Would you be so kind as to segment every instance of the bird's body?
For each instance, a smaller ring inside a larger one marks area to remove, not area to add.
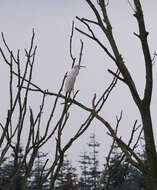
[[[83,66],[75,65],[73,69],[69,72],[65,82],[65,92],[67,93],[72,91],[70,90],[73,90],[77,75],[79,74],[80,67],[84,67]]]

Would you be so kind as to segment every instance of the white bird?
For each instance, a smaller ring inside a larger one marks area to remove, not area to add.
[[[68,73],[65,83],[65,92],[68,93],[72,91],[70,90],[73,90],[77,75],[79,74],[79,71],[81,67],[85,67],[86,66],[75,65],[72,70]]]

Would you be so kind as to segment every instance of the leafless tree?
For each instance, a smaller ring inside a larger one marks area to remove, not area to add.
[[[145,143],[145,149],[150,168],[150,171],[146,171],[143,166],[141,161],[137,158],[129,147],[124,145],[121,140],[117,138],[115,133],[111,131],[111,136],[116,139],[118,145],[122,148],[124,153],[127,155],[129,150],[131,155],[136,157],[134,157],[137,162],[136,164],[134,160],[129,160],[129,162],[137,168],[143,173],[145,180],[146,185],[149,190],[153,190],[157,189],[157,157],[155,144],[154,139],[152,121],[150,110],[150,107],[152,95],[153,76],[152,73],[152,60],[151,56],[149,47],[147,39],[149,33],[146,30],[145,24],[142,7],[140,0],[133,0],[133,4],[132,8],[134,12],[134,16],[137,21],[139,30],[139,34],[134,32],[134,35],[139,38],[142,48],[144,59],[145,68],[146,74],[146,81],[144,89],[144,97],[141,99],[136,88],[136,85],[125,63],[116,43],[116,40],[113,34],[112,29],[112,25],[110,19],[108,15],[107,8],[108,2],[106,5],[104,0],[100,0],[95,3],[91,0],[85,0],[94,14],[96,19],[94,21],[86,18],[82,18],[76,17],[81,23],[87,27],[88,31],[89,32],[85,32],[77,27],[76,30],[96,42],[112,60],[120,71],[120,76],[110,70],[108,71],[112,74],[125,84],[129,88],[132,98],[137,106],[140,113],[143,127]],[[103,43],[99,40],[94,31],[91,27],[92,24],[100,28],[104,35],[107,39],[109,43],[113,53],[111,53]],[[107,123],[95,113],[93,113],[97,119],[101,120],[110,131],[108,123]]]
[[[78,91],[72,96],[67,96],[62,94],[66,73],[63,79],[61,85],[57,93],[53,93],[39,87],[39,86],[32,82],[33,72],[35,61],[37,46],[34,46],[34,42],[35,34],[33,29],[33,34],[31,40],[29,50],[25,49],[25,58],[22,59],[20,50],[17,51],[17,54],[13,53],[5,39],[3,32],[2,35],[2,39],[5,49],[0,48],[1,57],[3,62],[9,67],[9,106],[5,122],[0,122],[1,129],[0,144],[1,150],[0,161],[0,165],[2,165],[4,158],[11,149],[14,153],[14,174],[10,180],[8,190],[15,190],[19,174],[22,167],[25,167],[26,169],[22,183],[22,190],[25,190],[28,179],[33,168],[34,163],[40,149],[46,144],[53,139],[56,144],[52,151],[54,156],[52,163],[47,158],[43,167],[43,171],[49,162],[49,168],[46,174],[42,177],[43,172],[41,173],[40,189],[42,189],[42,185],[49,179],[49,189],[53,189],[59,171],[63,162],[65,153],[72,145],[86,130],[102,108],[116,84],[118,79],[114,76],[113,79],[107,89],[105,89],[101,96],[96,101],[96,93],[94,96],[92,102],[92,108],[89,108],[77,101],[76,98]],[[63,133],[70,116],[70,107],[74,104],[89,112],[88,116],[80,126],[73,136],[70,136],[66,143],[62,143]],[[47,104],[46,101],[48,97],[56,98],[55,99],[50,112],[46,121],[43,125],[43,120]],[[31,98],[32,93],[39,94],[41,101],[39,104],[39,109],[37,113],[33,108]],[[72,49],[72,41],[74,29],[74,22],[73,22],[70,40],[70,56],[72,60],[72,68],[77,59],[73,56]],[[20,166],[18,163],[19,149],[24,139],[24,153]],[[78,64],[80,64],[83,50],[83,43],[81,39],[80,54],[78,60]],[[61,111],[59,117],[57,112],[58,106]],[[120,73],[117,70],[117,75]],[[3,190],[2,185],[0,188]],[[25,130],[27,127],[27,133]],[[57,123],[56,118],[58,118]]]

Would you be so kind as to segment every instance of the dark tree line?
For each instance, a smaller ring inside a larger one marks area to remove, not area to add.
[[[86,151],[80,154],[80,156],[78,159],[78,163],[79,169],[73,166],[71,161],[66,154],[63,163],[57,177],[54,190],[95,190],[99,189],[112,190],[133,190],[137,189],[141,190],[145,190],[144,178],[141,172],[136,169],[130,165],[123,159],[123,155],[115,144],[113,148],[112,154],[109,163],[105,162],[104,165],[100,165],[98,154],[99,156],[99,147],[101,143],[97,142],[95,134],[92,134],[89,139],[88,148],[88,152]],[[37,157],[35,161],[33,169],[27,181],[26,186],[27,190],[49,190],[49,179],[45,183],[41,185],[42,178],[45,176],[48,169],[44,169],[44,163],[47,158],[47,154],[41,153],[43,152],[38,152]],[[2,166],[0,168],[0,186],[7,190],[9,186],[11,178],[14,174],[14,153],[11,153],[10,157],[4,158]],[[25,172],[26,168],[21,166],[19,174],[15,183],[16,190],[21,190]],[[110,166],[104,178],[100,189],[99,183],[102,172],[106,164],[109,164]],[[18,153],[18,166],[20,167],[23,156],[23,148],[20,146]],[[140,156],[147,169],[149,168],[144,152]]]
[[[88,148],[89,152],[84,151],[80,156],[79,162],[79,166],[81,171],[77,178],[77,172],[76,168],[72,167],[71,161],[66,158],[61,169],[57,178],[55,189],[58,190],[69,190],[73,189],[80,190],[99,190],[97,189],[106,190],[147,190],[144,181],[144,177],[142,173],[130,164],[128,164],[127,160],[124,160],[124,154],[120,150],[117,145],[114,145],[111,156],[108,162],[104,162],[104,166],[99,167],[100,163],[99,162],[98,154],[99,154],[98,148],[100,144],[96,140],[95,134],[90,135],[90,141],[88,144]],[[149,167],[144,150],[141,150],[141,153],[138,153],[145,166],[145,169],[149,170]],[[100,187],[100,179],[103,172],[103,168],[107,165],[109,165],[108,169],[106,173],[103,178],[103,180]]]
[[[47,182],[42,185],[40,185],[42,179],[45,175],[46,170],[44,168],[43,170],[45,160],[47,155],[41,152],[38,152],[37,154],[37,158],[35,159],[34,166],[32,170],[26,183],[26,189],[31,190],[40,190],[38,189],[44,190],[48,189],[48,187]],[[13,153],[11,153],[11,155],[5,158],[4,157],[3,163],[0,168],[0,189],[2,188],[7,190],[9,187],[10,182],[12,178],[14,175],[15,170],[14,165],[15,154]],[[24,154],[23,153],[23,149],[20,145],[20,147],[18,151],[18,159],[17,161],[18,169],[21,169],[20,170],[16,179],[15,184],[14,182],[15,188],[16,190],[20,190],[22,189],[22,185],[24,180],[24,176],[27,169],[27,166],[22,165],[22,168],[21,166]]]

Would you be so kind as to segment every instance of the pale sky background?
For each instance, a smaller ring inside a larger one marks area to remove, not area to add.
[[[71,60],[69,54],[69,39],[71,31],[72,19],[77,27],[83,28],[83,25],[76,20],[75,16],[90,18],[95,18],[91,11],[84,0],[0,0],[0,32],[4,32],[6,39],[10,48],[15,52],[19,49],[22,51],[29,46],[33,27],[36,34],[35,42],[38,47],[36,57],[36,63],[34,73],[33,82],[42,88],[47,89],[51,92],[57,92],[60,84],[64,75],[71,67]],[[141,45],[139,41],[132,33],[138,31],[136,20],[133,16],[133,12],[128,4],[127,0],[110,0],[109,8],[109,14],[118,46],[131,73],[136,83],[139,92],[142,97],[145,78],[143,56],[141,52]],[[81,64],[87,67],[81,70],[75,86],[75,88],[80,90],[77,100],[90,107],[94,92],[99,96],[111,81],[112,77],[107,71],[108,68],[116,70],[113,63],[96,43],[90,40],[77,32],[74,32],[73,54],[78,57],[80,48],[80,39],[84,40],[84,50]],[[140,125],[140,119],[138,111],[131,98],[129,90],[123,83],[119,82],[117,86],[103,108],[101,114],[106,120],[112,124],[116,125],[116,117],[123,109],[123,119],[119,131],[119,136],[122,136],[126,142],[134,122],[137,118]],[[86,143],[88,142],[90,134],[95,131],[97,139],[101,144],[100,151],[100,161],[110,146],[111,140],[106,134],[106,129],[101,123],[94,120],[89,128],[72,147],[68,152],[70,158],[76,163],[79,159],[80,152],[87,149]],[[147,30],[149,31],[149,43],[152,56],[157,47],[157,26],[156,22],[157,14],[157,1],[153,0],[146,1],[141,0],[143,7]],[[4,122],[6,114],[8,90],[7,81],[8,70],[7,66],[1,63],[0,70],[0,79],[1,83],[0,106],[1,109],[0,120]],[[64,134],[63,143],[73,134],[87,115],[88,114],[75,106],[72,109],[71,117]],[[155,134],[155,139],[157,135],[156,102],[156,96],[157,88],[156,81],[157,65],[154,63],[154,85],[152,107],[152,115]],[[44,147],[44,152],[53,153],[53,146],[54,138],[49,144]],[[34,109],[39,107],[38,95],[36,94],[31,97],[33,102]],[[102,34],[98,32],[98,36],[106,44],[106,39]],[[2,41],[0,41],[0,46],[2,46]],[[49,104],[52,104],[51,98]]]

